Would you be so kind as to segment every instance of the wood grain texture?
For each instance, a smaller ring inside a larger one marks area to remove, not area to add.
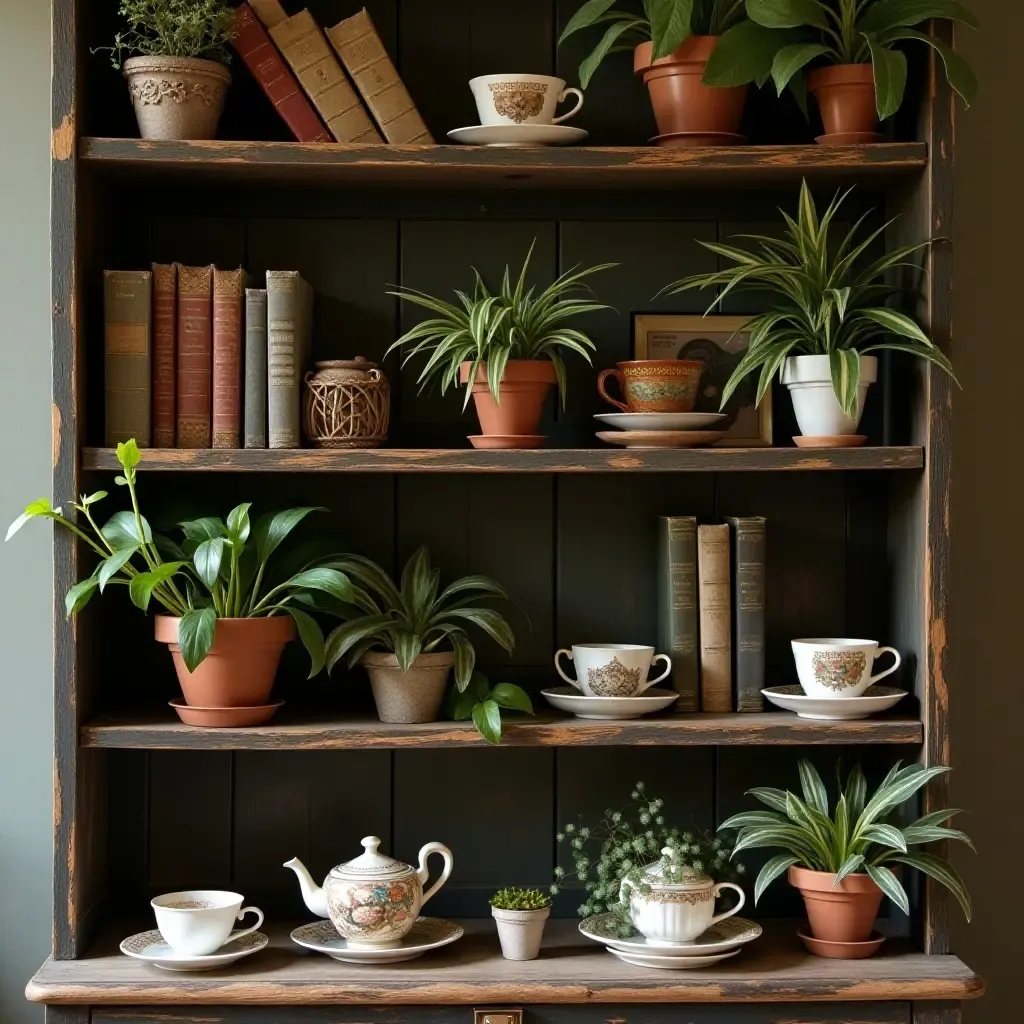
[[[954,1003],[929,1004],[925,1003],[914,1003],[912,1013],[913,1024],[960,1024],[962,1014],[960,1006]]]
[[[129,926],[114,929],[79,961],[47,961],[29,983],[25,993],[31,1002],[95,1005],[392,1005],[657,1004],[704,1003],[848,1002],[960,1000],[983,994],[984,983],[954,956],[925,956],[893,941],[886,955],[863,961],[828,960],[808,955],[794,934],[792,924],[767,929],[765,936],[735,959],[695,972],[663,972],[625,965],[579,935],[574,921],[549,921],[540,959],[519,963],[502,959],[491,921],[468,922],[466,938],[419,960],[379,970],[337,962],[299,949],[289,941],[287,926],[268,927],[272,945],[265,951],[224,971],[176,975],[157,971],[117,952],[117,942]]]
[[[484,472],[576,473],[790,471],[913,470],[924,467],[924,449],[916,446],[809,450],[794,448],[753,448],[665,450],[595,448],[520,450],[431,449],[299,450],[199,450],[155,449],[145,451],[139,471],[441,473]],[[110,449],[86,447],[81,453],[84,470],[119,470],[115,452]]]

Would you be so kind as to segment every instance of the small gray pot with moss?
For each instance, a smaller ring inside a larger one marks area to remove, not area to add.
[[[492,915],[496,922],[500,944],[504,958],[515,961],[524,961],[536,959],[540,951],[545,923],[551,912],[551,897],[535,889],[521,889],[513,887],[500,890],[491,898]]]

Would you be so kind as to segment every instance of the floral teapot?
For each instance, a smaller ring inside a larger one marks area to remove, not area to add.
[[[298,875],[304,903],[312,913],[331,920],[339,934],[354,948],[396,948],[416,920],[422,907],[447,881],[453,866],[452,852],[441,843],[429,843],[419,851],[418,869],[379,853],[380,837],[370,836],[361,840],[365,852],[354,859],[331,869],[322,887],[318,887],[301,861],[295,857],[284,864]],[[423,887],[428,877],[427,859],[433,852],[442,855],[444,865],[440,878],[424,894]]]

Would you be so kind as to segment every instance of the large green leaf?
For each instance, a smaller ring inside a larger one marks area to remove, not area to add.
[[[627,21],[618,21],[610,25],[602,37],[591,52],[581,63],[578,71],[580,84],[583,89],[588,88],[591,80],[597,69],[603,61],[613,50],[621,37],[628,32],[643,28],[646,23],[640,18]]]
[[[808,26],[824,29],[831,27],[823,4],[817,0],[747,0],[746,7],[748,15],[754,22],[769,28],[792,28]]]
[[[477,695],[471,692],[460,693],[456,690],[451,696],[449,704],[449,716],[456,721],[466,720],[472,716],[473,710],[479,702]]]
[[[353,592],[352,584],[346,575],[336,569],[321,566],[303,571],[291,577],[282,587],[286,588],[303,589],[321,591],[342,602],[351,603]]]
[[[914,764],[890,773],[868,802],[858,824],[859,832],[883,815],[908,799],[929,781],[949,771],[948,767],[941,766],[928,768]]]
[[[861,839],[904,852],[907,850],[907,842],[902,831],[898,828],[889,824],[876,822],[863,829],[860,834]]]
[[[260,563],[265,563],[277,548],[308,515],[315,511],[324,511],[323,507],[299,507],[261,516],[253,526],[253,537],[255,541]]]
[[[890,332],[916,341],[926,347],[934,347],[933,343],[920,326],[910,317],[898,311],[883,307],[859,309],[858,315],[862,316],[884,328]]]
[[[526,713],[533,714],[532,702],[528,694],[519,686],[508,683],[499,683],[494,686],[490,694],[490,698],[501,707]]]
[[[116,449],[117,458],[126,473],[130,473],[141,461],[142,456],[135,439],[133,438],[117,444]]]
[[[787,809],[786,792],[778,789],[767,787],[756,787],[746,791],[748,795],[751,795],[774,810],[782,814],[786,814]]]
[[[419,635],[405,631],[392,631],[394,652],[398,661],[399,667],[403,672],[409,671],[413,663],[422,651],[422,642]]]
[[[180,522],[179,526],[188,540],[199,542],[217,537],[223,537],[227,533],[224,523],[216,517],[202,517],[196,520]]]
[[[753,810],[739,813],[730,817],[724,822],[718,826],[718,830],[737,829],[752,827],[786,826],[789,820],[777,813],[772,811]]]
[[[5,539],[9,540],[31,519],[42,517],[54,519],[62,518],[60,509],[54,509],[48,498],[40,498],[30,503],[25,510],[9,527]]]
[[[908,845],[914,845],[951,840],[965,842],[973,851],[974,847],[969,837],[963,831],[938,825],[909,825],[902,830],[905,841]]]
[[[673,53],[690,34],[694,0],[647,0],[647,9],[650,17],[652,41],[653,45],[652,58],[656,60]]]
[[[863,867],[865,860],[864,856],[860,854],[850,854],[840,867],[836,874],[833,884],[833,888],[838,887],[842,880],[849,875],[857,872]]]
[[[963,880],[956,870],[944,860],[936,855],[920,852],[894,855],[891,859],[895,862],[916,868],[947,888],[959,902],[968,922],[971,920],[971,900]]]
[[[868,864],[866,868],[866,872],[879,888],[905,913],[910,913],[909,899],[903,887],[892,871],[885,867]]]
[[[829,354],[833,390],[845,414],[851,418],[856,416],[858,404],[860,379],[860,353],[849,349],[833,349]]]
[[[252,503],[242,503],[231,510],[226,521],[226,525],[229,536],[239,549],[249,537],[251,528],[249,513]]]
[[[328,672],[332,671],[337,662],[362,641],[371,638],[383,646],[387,640],[387,629],[393,622],[391,616],[384,614],[374,616],[367,616],[351,622],[344,623],[335,628],[328,637],[325,646],[325,656]]]
[[[128,511],[121,511],[113,515],[101,529],[101,533],[109,545],[116,550],[127,546],[138,547],[144,542],[148,544],[152,542],[153,538],[152,532],[148,523],[144,517],[140,517],[142,528],[142,534],[140,535],[135,515]]]
[[[981,25],[976,16],[963,5],[955,0],[877,0],[866,5],[863,13],[857,23],[857,28],[864,32],[882,33],[893,28],[915,26],[933,18],[945,19],[963,23],[977,29]]]
[[[497,703],[492,700],[487,700],[475,705],[472,712],[473,721],[480,735],[489,743],[495,745],[500,743],[502,729],[501,714],[500,708]]]
[[[515,645],[515,636],[507,621],[496,610],[483,608],[455,608],[445,611],[445,617],[463,619],[476,625],[489,635],[506,651],[513,652]]]
[[[874,76],[877,112],[880,120],[884,120],[896,113],[902,105],[907,79],[907,65],[906,56],[900,51],[891,48],[882,43],[874,33],[864,33],[871,54]]]
[[[754,890],[754,901],[756,905],[765,890],[775,879],[788,870],[788,868],[799,863],[800,858],[790,853],[781,853],[774,856],[762,866],[756,880]]]
[[[97,579],[100,592],[104,591],[107,584],[120,570],[126,566],[139,549],[138,546],[126,546],[118,550],[100,564],[97,574]]]
[[[776,55],[782,48],[801,41],[801,33],[792,31],[769,28],[748,20],[737,24],[723,34],[708,60],[703,77],[704,84],[716,87],[726,87],[742,85],[766,79],[771,72]]]
[[[219,578],[225,548],[228,542],[224,537],[216,537],[204,541],[197,546],[192,560],[199,578],[207,587],[212,590]]]
[[[300,639],[309,654],[311,661],[311,668],[308,678],[313,678],[323,669],[325,662],[325,645],[322,632],[316,621],[308,614],[293,606],[287,606],[285,609],[295,622]]]
[[[978,80],[967,61],[951,48],[939,40],[929,35],[910,28],[893,30],[885,34],[884,39],[886,45],[901,40],[916,40],[933,48],[942,60],[949,84],[961,98],[966,106],[970,106],[976,97],[978,89]]]
[[[465,690],[469,683],[474,671],[476,658],[475,650],[472,644],[461,630],[456,629],[448,634],[455,656],[454,675],[457,689],[461,692]]]
[[[153,592],[156,588],[169,580],[181,570],[187,563],[182,561],[159,564],[154,570],[148,572],[140,573],[132,578],[129,585],[129,593],[132,603],[144,611],[148,611]]]
[[[781,47],[776,54],[772,64],[771,72],[779,97],[790,83],[793,77],[815,58],[828,53],[830,48],[823,43],[815,42],[802,42]]]
[[[801,759],[798,763],[798,769],[805,802],[821,813],[827,815],[829,811],[827,792],[819,774],[811,763],[805,759]]]
[[[189,671],[193,672],[209,653],[214,641],[216,625],[216,614],[211,606],[189,611],[179,620],[178,635],[178,642],[184,662]]]
[[[68,617],[80,611],[89,601],[97,589],[99,582],[97,576],[91,576],[76,584],[69,589],[65,598],[66,613]]]

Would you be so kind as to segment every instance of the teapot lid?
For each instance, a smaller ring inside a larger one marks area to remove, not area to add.
[[[378,852],[382,841],[379,837],[369,836],[360,840],[365,852],[357,857],[332,869],[330,873],[333,877],[356,878],[370,878],[375,879],[399,877],[413,872],[411,866]]]
[[[663,860],[648,865],[643,868],[644,881],[654,887],[660,889],[679,889],[702,888],[713,883],[713,878],[705,873],[689,865],[678,863],[678,850],[667,846],[661,850]]]

